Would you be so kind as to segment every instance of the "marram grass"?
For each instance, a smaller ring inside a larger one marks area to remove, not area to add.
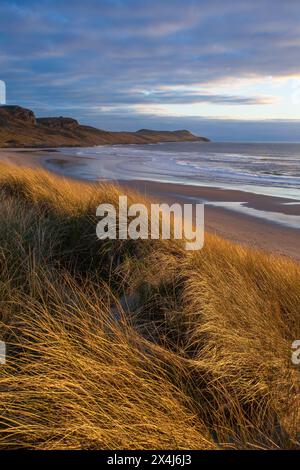
[[[27,169],[0,164],[0,271],[1,339],[7,342],[7,363],[0,366],[0,448],[61,449],[241,449],[299,448],[300,418],[300,369],[291,364],[291,343],[300,337],[300,266],[293,261],[265,254],[207,235],[204,249],[193,253],[185,251],[181,241],[99,241],[96,236],[96,207],[102,202],[117,203],[121,188],[106,184],[88,184],[63,179],[41,170]],[[145,202],[137,193],[128,194],[130,201]]]

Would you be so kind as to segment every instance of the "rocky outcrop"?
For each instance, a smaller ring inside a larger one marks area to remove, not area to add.
[[[78,121],[72,118],[60,117],[51,117],[47,118],[38,118],[37,121],[38,124],[47,128],[56,129],[75,129],[79,127],[79,125]]]
[[[34,114],[31,110],[18,106],[0,106],[0,125],[3,126],[19,125],[23,125],[36,126],[36,119]]]
[[[206,138],[193,135],[188,130],[170,131],[158,131],[143,129],[136,132],[111,132],[98,129],[88,126],[81,125],[74,119],[67,117],[36,118],[32,111],[18,106],[0,106],[0,147],[10,147],[14,148],[23,147],[63,147],[72,146],[79,147],[109,144],[143,144],[159,142],[210,141]]]

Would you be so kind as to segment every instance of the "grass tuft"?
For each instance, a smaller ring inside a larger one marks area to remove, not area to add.
[[[291,364],[291,343],[300,337],[300,265],[290,260],[269,255],[207,235],[204,249],[194,253],[185,251],[183,243],[177,240],[131,241],[99,241],[96,236],[96,208],[102,201],[117,205],[122,189],[108,184],[91,184],[69,181],[42,170],[28,169],[0,164],[0,333],[8,348],[7,364],[0,366],[0,448],[65,449],[206,449],[228,448],[241,449],[299,448],[300,417],[299,412],[300,370]],[[129,202],[150,202],[133,192],[128,194]]]

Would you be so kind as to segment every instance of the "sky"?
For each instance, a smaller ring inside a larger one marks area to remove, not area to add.
[[[76,0],[0,0],[0,80],[5,80],[7,91],[7,104],[18,104],[31,109],[39,116],[61,115],[74,117],[83,123],[110,130],[136,130],[140,128],[167,129],[187,129],[215,140],[250,141],[300,141],[300,0]]]

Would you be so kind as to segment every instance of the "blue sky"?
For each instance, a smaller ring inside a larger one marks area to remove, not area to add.
[[[40,116],[55,115],[73,116],[84,123],[111,130],[135,130],[142,127],[165,129],[186,128],[216,140],[267,140],[300,141],[300,0],[150,0],[27,0],[17,1],[0,0],[0,78],[6,82],[8,104],[19,104],[32,109]]]

